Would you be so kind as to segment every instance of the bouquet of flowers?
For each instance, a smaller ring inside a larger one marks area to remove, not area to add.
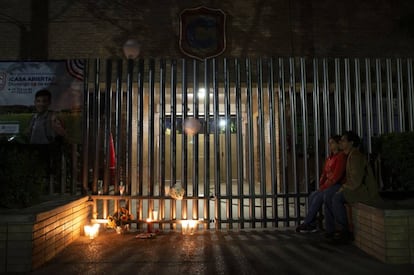
[[[175,185],[169,188],[166,188],[166,195],[172,196],[170,197],[177,200],[182,200],[184,196],[185,192],[184,188],[180,185],[182,184],[175,184]]]
[[[122,207],[112,215],[109,215],[107,218],[108,221],[107,226],[108,228],[112,228],[116,229],[118,226],[122,226],[128,224],[127,222],[132,220],[133,219],[133,215],[124,207]]]

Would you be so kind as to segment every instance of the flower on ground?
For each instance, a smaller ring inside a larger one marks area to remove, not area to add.
[[[117,226],[121,226],[127,224],[128,224],[129,221],[133,220],[133,216],[130,212],[129,214],[129,210],[124,207],[122,207],[112,215],[109,215],[107,218],[108,221],[107,226],[109,228],[116,228]]]

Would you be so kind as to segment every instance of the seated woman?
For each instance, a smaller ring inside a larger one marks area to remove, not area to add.
[[[345,181],[339,191],[332,197],[332,207],[335,218],[335,220],[339,227],[339,232],[335,233],[334,240],[344,243],[352,241],[353,237],[352,232],[349,231],[349,227],[345,203],[351,204],[356,202],[375,203],[382,200],[381,199],[378,192],[378,186],[373,172],[366,156],[359,151],[360,143],[360,138],[354,131],[346,131],[342,136],[340,144],[343,151],[347,154],[346,173]]]
[[[324,202],[327,204],[332,204],[332,197],[339,189],[345,174],[346,156],[339,148],[339,143],[341,136],[335,135],[329,138],[329,147],[330,153],[325,162],[319,184],[319,189],[310,194],[309,199],[309,205],[308,212],[303,223],[296,228],[296,232],[313,232],[317,230],[317,227],[315,223],[315,219],[318,212],[321,208]],[[334,230],[334,217],[332,211],[331,212],[332,207],[328,206],[325,211],[325,228],[328,234],[333,234]]]

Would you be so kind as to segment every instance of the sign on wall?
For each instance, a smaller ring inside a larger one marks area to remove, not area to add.
[[[226,36],[225,29],[226,17],[223,11],[219,9],[213,9],[202,6],[195,8],[183,10],[180,15],[180,38],[179,45],[182,52],[191,57],[201,60],[217,56],[223,53],[226,47]]]
[[[12,142],[42,144],[54,143],[59,140],[70,143],[81,143],[81,120],[83,101],[83,60],[66,60],[64,61],[30,62],[0,62],[0,142]]]

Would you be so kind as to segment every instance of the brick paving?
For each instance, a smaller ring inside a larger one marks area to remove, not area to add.
[[[297,234],[293,229],[258,229],[223,231],[203,231],[197,232],[193,235],[184,235],[178,232],[160,232],[151,239],[137,239],[137,231],[119,235],[112,230],[105,230],[96,238],[92,240],[82,236],[75,241],[49,262],[30,274],[182,274],[303,274],[368,274],[372,275],[391,274],[413,274],[414,264],[391,265],[383,263],[365,253],[353,245],[333,245],[325,240],[322,233]]]

